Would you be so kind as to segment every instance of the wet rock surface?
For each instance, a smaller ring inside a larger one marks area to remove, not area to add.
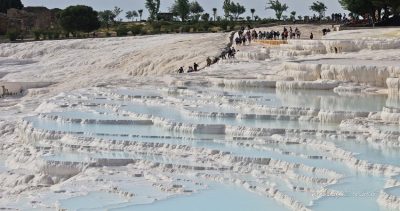
[[[188,196],[185,200],[194,200],[198,194],[209,194],[221,184],[243,190],[252,198],[269,202],[268,206],[255,201],[257,211],[272,208],[279,210],[352,210],[359,207],[364,210],[399,210],[400,138],[400,102],[398,92],[398,65],[394,60],[399,54],[397,39],[379,40],[368,38],[364,40],[292,40],[285,44],[271,48],[257,44],[238,48],[241,52],[237,59],[224,60],[199,72],[188,74],[169,74],[151,77],[130,77],[105,74],[103,83],[98,79],[88,80],[90,73],[74,83],[72,88],[66,88],[66,82],[57,77],[58,83],[27,87],[28,94],[20,97],[0,99],[5,106],[0,107],[0,195],[0,208],[9,209],[125,209],[140,208],[139,203],[157,207],[160,202]],[[30,77],[32,70],[26,76],[18,71],[44,62],[38,54],[52,55],[52,52],[13,52],[8,43],[0,54],[9,57],[38,59],[37,63],[20,63],[4,77],[8,79]],[[354,58],[383,52],[387,48],[388,53],[364,63]],[[95,40],[84,46],[77,41],[67,41],[70,48],[96,48]],[[135,72],[122,65],[114,64],[111,69]],[[87,70],[87,63],[80,61],[72,66]],[[0,70],[10,69],[14,65],[8,62]],[[222,199],[226,193],[220,192],[212,198]],[[51,65],[65,68],[67,63],[60,62]],[[106,45],[122,40],[105,39]],[[57,42],[48,42],[52,49],[57,49]],[[341,50],[337,54],[329,50],[335,46]],[[202,41],[204,37],[191,37]],[[142,57],[151,50],[145,49]],[[351,58],[343,60],[343,54]],[[154,42],[152,37],[144,39]]]

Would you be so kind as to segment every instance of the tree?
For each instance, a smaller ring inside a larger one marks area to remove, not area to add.
[[[13,8],[18,9],[22,9],[24,7],[21,1],[22,0],[1,0],[0,3],[0,13],[7,13],[7,10]]]
[[[115,17],[117,17],[124,11],[122,9],[116,6],[115,6],[113,10],[113,15],[114,13]]]
[[[201,18],[203,21],[208,22],[210,18],[210,14],[209,13],[206,13],[202,14]]]
[[[128,11],[126,12],[126,16],[125,16],[128,20],[132,20],[134,17],[138,17],[139,16],[137,12],[134,10],[130,11]]]
[[[291,14],[290,19],[293,21],[295,21],[296,17],[296,11],[293,11],[289,14]]]
[[[70,6],[63,10],[60,14],[59,20],[61,26],[65,31],[74,33],[75,32],[87,32],[87,33],[95,30],[99,28],[100,27],[100,23],[98,19],[98,13],[95,11],[90,7],[82,5],[79,5],[75,6]]]
[[[229,0],[224,0],[223,7],[225,18],[226,18],[230,17],[231,5],[231,1]]]
[[[213,9],[213,16],[215,22],[216,20],[217,12],[217,8],[213,8],[212,11]]]
[[[297,19],[301,21],[303,18],[304,17],[300,15],[296,18],[299,18]]]
[[[133,17],[132,11],[127,11],[125,17],[127,18],[125,19],[131,20]]]
[[[140,19],[140,22],[142,20],[143,10],[144,9],[139,9],[138,11]]]
[[[107,27],[108,30],[109,28],[112,24],[114,24],[115,21],[114,21],[116,17],[114,13],[110,10],[107,10],[99,12],[98,16],[99,20],[102,25]]]
[[[363,15],[368,14],[375,21],[376,14],[378,14],[378,20],[381,20],[381,18],[388,19],[390,15],[398,16],[400,12],[400,1],[398,0],[339,0],[339,1],[343,8],[350,11],[356,19],[359,15]],[[383,11],[383,16],[382,13],[382,9]]]
[[[241,5],[238,3],[231,2],[230,11],[230,13],[232,13],[235,20],[238,20],[240,16],[241,15],[246,12],[246,11],[245,7]]]
[[[322,2],[318,1],[314,2],[313,3],[310,7],[311,10],[317,13],[318,13],[320,18],[324,17],[325,13],[325,12],[327,9],[326,5]]]
[[[354,17],[358,17],[359,15],[368,14],[373,14],[374,10],[375,12],[374,6],[370,0],[339,0],[339,2],[342,6],[344,8],[352,13]]]
[[[191,2],[189,6],[190,8],[190,12],[192,15],[192,20],[197,21],[198,21],[201,16],[201,15],[204,11],[203,7],[196,1],[192,1],[194,2]]]
[[[250,10],[250,11],[252,15],[252,19],[254,19],[254,14],[256,10],[253,8],[251,9]]]
[[[202,6],[196,1],[194,1],[190,3],[190,12],[194,14],[199,14],[204,12],[204,10]]]
[[[271,6],[265,8],[267,9],[271,9],[275,11],[275,14],[278,20],[281,20],[283,12],[287,10],[288,8],[289,7],[285,4],[283,4],[278,0],[269,0],[269,3],[267,3]]]
[[[175,0],[175,2],[170,9],[173,14],[180,17],[181,21],[186,21],[190,13],[190,5],[188,0]]]
[[[376,8],[378,12],[378,19],[381,20],[382,10],[384,10],[383,16],[385,19],[389,17],[389,1],[391,0],[370,0],[370,1]]]
[[[389,5],[391,6],[392,12],[394,16],[399,16],[400,14],[400,1],[396,0],[389,0]]]
[[[146,0],[145,5],[145,6],[148,10],[150,15],[149,18],[151,20],[155,20],[157,19],[157,15],[159,11],[160,7],[160,0]]]

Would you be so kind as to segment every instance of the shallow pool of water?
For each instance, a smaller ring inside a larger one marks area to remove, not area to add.
[[[223,210],[238,211],[248,210],[257,211],[267,210],[282,211],[288,209],[278,204],[271,199],[245,190],[236,186],[212,185],[209,189],[189,196],[181,196],[172,198],[168,200],[162,200],[150,205],[135,205],[112,209],[113,210],[157,211],[161,210],[168,211],[184,210],[199,211],[219,211]]]

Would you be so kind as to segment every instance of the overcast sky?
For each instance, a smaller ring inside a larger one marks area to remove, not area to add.
[[[96,10],[102,10],[111,9],[115,6],[117,6],[124,10],[123,15],[124,17],[125,11],[143,9],[144,11],[144,18],[147,17],[147,11],[144,6],[145,0],[22,0],[24,6],[45,6],[49,8],[60,8],[62,9],[68,6],[80,4],[91,6]],[[255,14],[261,17],[273,17],[275,13],[271,10],[265,10],[267,0],[234,0],[234,2],[238,2],[246,7],[246,13],[244,16],[250,15],[250,9],[253,8],[257,10]],[[309,6],[316,0],[281,0],[281,2],[285,2],[290,7],[286,13],[289,16],[290,11],[297,11],[297,16],[300,15],[304,16],[314,14],[309,10]],[[222,4],[224,0],[196,0],[202,5],[206,12],[212,14],[212,8],[218,8],[218,15],[223,15]],[[328,9],[326,13],[328,15],[334,12],[338,12],[342,13],[345,12],[340,5],[337,0],[319,0],[326,4]],[[161,11],[167,11],[174,1],[175,0],[161,0]]]

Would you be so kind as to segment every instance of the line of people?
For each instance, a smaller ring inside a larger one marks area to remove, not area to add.
[[[236,52],[237,52],[235,48],[233,47],[229,48],[229,47],[227,48],[223,51],[222,52],[220,56],[221,59],[227,59],[227,56],[229,59],[234,58],[235,58]]]
[[[294,31],[290,26],[288,30],[285,26],[283,29],[283,32],[281,33],[278,31],[273,31],[273,30],[268,34],[267,32],[266,36],[267,35],[266,39],[273,39],[277,40],[280,39],[284,40],[291,39],[300,39],[301,37],[301,31],[296,27]]]
[[[0,98],[6,97],[7,96],[11,96],[20,94],[24,94],[23,93],[24,90],[21,88],[20,87],[19,92],[14,92],[16,91],[12,92],[8,90],[10,89],[7,89],[3,84],[1,87],[0,94]]]
[[[192,65],[194,66],[189,66],[187,72],[188,73],[194,72],[198,72],[199,70],[198,68],[199,66],[196,62]],[[185,72],[184,69],[184,67],[182,66],[178,69],[178,73],[181,74]]]
[[[281,40],[294,39],[301,39],[301,31],[296,27],[294,31],[291,26],[287,29],[286,27],[283,28],[283,32],[281,33],[278,31],[271,30],[270,32],[265,31],[263,32],[261,31],[257,32],[254,28],[253,30],[249,29],[245,31],[244,27],[238,32],[238,36],[235,39],[236,46],[250,44],[252,40],[276,40],[283,39]],[[220,59],[235,58],[237,50],[233,47],[229,47],[222,51],[220,56],[215,58],[213,62],[209,56],[206,60],[207,66],[211,66],[211,64],[217,63]],[[192,65],[194,66],[189,66],[187,73],[195,72],[199,71],[197,62]],[[177,72],[181,74],[185,72],[183,67],[180,67]],[[311,31],[310,35],[310,39],[313,39],[315,37]],[[324,35],[330,31],[324,29],[323,31]]]
[[[250,30],[249,30],[245,32],[244,29],[238,32],[238,37],[235,38],[235,42],[237,46],[240,45],[246,45],[246,43],[251,44],[251,42],[253,38],[253,36]]]
[[[293,30],[290,26],[288,30],[285,26],[282,33],[278,31],[271,30],[270,32],[265,31],[261,31],[257,32],[255,29],[251,30],[243,31],[245,30],[240,30],[238,33],[238,37],[235,38],[235,41],[236,45],[242,45],[251,44],[252,39],[253,40],[276,40],[283,39],[281,40],[294,39],[300,39],[301,37],[301,32],[297,27]]]
[[[233,47],[228,47],[222,51],[219,57],[215,57],[213,61],[210,57],[207,57],[206,62],[207,67],[211,66],[211,65],[216,63],[221,59],[225,59],[230,58],[228,59],[235,58],[235,57],[237,50]],[[189,66],[186,72],[187,73],[196,72],[200,71],[199,66],[196,62],[192,65],[194,66]],[[184,67],[182,65],[178,70],[177,72],[180,74],[185,73]]]

